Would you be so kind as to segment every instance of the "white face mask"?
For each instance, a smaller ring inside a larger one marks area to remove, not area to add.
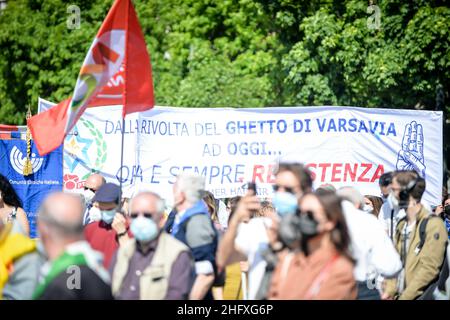
[[[363,207],[363,211],[367,212],[368,213],[373,213],[373,209],[374,209],[371,205],[365,204]]]
[[[89,218],[94,221],[100,221],[102,216],[101,211],[98,207],[92,207],[89,212]]]
[[[83,191],[83,195],[85,199],[86,204],[87,203],[90,203],[92,200],[95,194],[94,192],[88,189],[89,190],[85,190]]]
[[[394,194],[394,193],[395,192],[391,191],[387,199],[388,204],[389,202],[390,207],[397,211],[397,210],[401,209],[399,207],[399,201]]]

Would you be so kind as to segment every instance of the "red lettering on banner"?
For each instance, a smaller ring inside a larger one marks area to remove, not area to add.
[[[310,171],[312,180],[314,181],[319,178],[321,183],[358,182],[363,182],[372,183],[378,180],[384,172],[384,166],[380,164],[364,163],[308,163],[304,166]],[[252,181],[259,183],[275,183],[275,177],[273,173],[273,169],[274,165],[253,165]],[[326,170],[330,167],[330,171]]]
[[[378,166],[371,180],[371,182],[375,182],[374,181],[379,179],[380,178],[383,173],[384,175],[384,166],[382,165],[378,165]]]
[[[358,178],[357,182],[368,182],[371,180],[368,178],[364,178],[365,176],[372,167],[372,164],[366,164],[362,163],[361,166],[366,168]]]
[[[275,183],[275,176],[273,172],[273,165],[269,165],[269,169],[267,173],[267,182],[270,183]]]
[[[252,181],[256,183],[256,179],[259,178],[259,182],[263,183],[264,182],[263,175],[265,170],[263,165],[254,165],[253,170]]]
[[[341,174],[341,170],[340,168],[342,167],[342,163],[334,163],[332,169],[332,173],[331,182],[339,182],[341,181],[341,177],[340,175],[338,179],[336,176],[337,174]],[[339,170],[338,168],[339,166]]]
[[[347,181],[347,174],[349,174],[351,181],[354,182],[356,178],[356,176],[358,164],[354,164],[353,167],[353,172],[351,169],[351,165],[348,163],[345,164],[344,175],[344,181]]]
[[[326,173],[326,169],[331,166],[331,163],[320,163],[318,166],[323,169],[322,170],[321,182],[325,181]]]

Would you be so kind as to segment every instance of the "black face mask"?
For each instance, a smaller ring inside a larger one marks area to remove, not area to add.
[[[287,247],[293,250],[299,247],[302,239],[302,235],[300,229],[300,216],[296,214],[287,214],[281,218],[280,223],[278,229],[278,235],[279,239],[285,247]]]
[[[313,218],[312,213],[308,212],[309,213],[304,213],[300,215],[299,222],[300,231],[303,237],[303,238],[308,239],[317,235],[318,235],[318,222]]]
[[[285,216],[281,219],[278,231],[278,235],[280,240],[284,246],[294,250],[300,246],[303,251],[307,254],[307,243],[309,239],[319,234],[318,231],[318,223],[313,217],[311,212],[303,213],[302,214],[298,210],[296,214],[289,214]]]
[[[308,213],[302,213],[299,218],[299,221],[300,231],[302,235],[301,244],[301,248],[305,255],[308,256],[309,254],[308,245],[308,241],[319,234],[318,229],[318,223],[314,218],[311,212],[306,212]]]
[[[444,208],[444,214],[448,217],[450,217],[450,203],[449,205],[445,205]]]

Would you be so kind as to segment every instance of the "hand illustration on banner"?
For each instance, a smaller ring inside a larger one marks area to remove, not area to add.
[[[423,150],[424,146],[424,140],[423,129],[421,124],[417,124],[416,121],[412,121],[412,122],[406,125],[402,143],[402,149],[398,153],[397,165],[396,166],[397,170],[413,170],[417,172],[421,177],[425,179],[425,173],[426,169]]]

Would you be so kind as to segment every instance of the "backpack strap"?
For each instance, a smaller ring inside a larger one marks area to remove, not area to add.
[[[400,241],[401,231],[402,231],[400,227],[401,223],[401,222],[406,221],[406,216],[403,217],[397,222],[395,235],[395,239],[396,239],[395,243],[398,243],[399,239]],[[394,239],[394,235],[390,235],[392,236],[392,239]]]
[[[438,216],[430,215],[428,216],[422,220],[419,226],[419,232],[420,240],[418,245],[415,250],[416,254],[418,254],[423,247],[425,243],[426,237],[426,229],[428,222],[431,218],[437,217]]]
[[[426,227],[428,223],[429,219],[429,217],[426,217],[426,218],[422,220],[419,227],[419,231],[420,241],[417,247],[416,248],[416,253],[420,252],[425,242],[426,238]]]
[[[392,241],[394,238],[394,230],[393,226],[394,222],[393,223],[394,215],[394,210],[392,207],[391,212],[390,227],[390,236]]]

